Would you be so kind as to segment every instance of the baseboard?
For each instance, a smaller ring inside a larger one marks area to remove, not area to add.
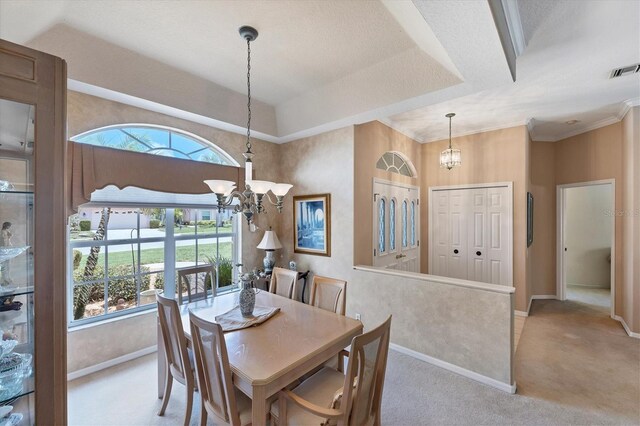
[[[640,339],[640,333],[638,333],[632,332],[626,323],[623,317],[617,315],[613,317],[615,318],[614,319],[620,322],[621,322],[622,325],[627,334],[631,337],[635,338]]]
[[[542,300],[557,299],[557,296],[555,295],[532,295],[531,298],[535,300]]]
[[[514,314],[515,316],[524,317],[528,317],[529,315],[529,313],[524,311],[514,310]]]
[[[436,358],[424,354],[402,346],[390,342],[390,348],[396,351],[436,366],[450,371],[460,375],[466,377],[508,393],[515,394],[516,390],[516,384],[515,382],[511,385],[501,382],[497,380],[472,371]]]
[[[105,369],[119,364],[124,363],[143,356],[153,353],[157,351],[157,345],[154,345],[113,359],[88,367],[67,374],[67,380],[70,381]]]

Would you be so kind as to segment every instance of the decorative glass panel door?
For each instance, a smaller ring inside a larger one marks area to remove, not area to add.
[[[375,238],[373,262],[373,266],[413,272],[419,272],[420,266],[419,227],[419,188],[375,180],[373,188],[374,202],[373,208],[374,216],[374,227],[373,231]]]

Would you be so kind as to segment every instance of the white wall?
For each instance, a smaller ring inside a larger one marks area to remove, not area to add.
[[[612,199],[611,184],[570,188],[566,190],[566,207],[565,214],[566,232],[565,236],[566,240],[567,284],[593,287],[610,288],[611,284],[610,275],[611,264],[608,257],[611,253],[612,227],[611,213]]]

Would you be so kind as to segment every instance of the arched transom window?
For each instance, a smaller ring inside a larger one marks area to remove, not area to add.
[[[193,134],[168,127],[140,124],[125,124],[104,127],[89,131],[72,138],[74,142],[84,143],[99,146],[164,156],[202,162],[238,166],[237,162],[222,150],[210,142]]]
[[[390,151],[384,153],[377,162],[376,168],[379,169],[409,177],[417,177],[417,173],[415,168],[411,162],[401,153],[394,151]]]

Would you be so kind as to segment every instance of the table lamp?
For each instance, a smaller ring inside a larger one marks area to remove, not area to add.
[[[266,251],[266,255],[263,260],[263,264],[266,274],[271,274],[275,263],[274,250],[282,248],[282,246],[275,232],[272,229],[265,231],[263,238],[257,247],[258,249],[262,249]]]

